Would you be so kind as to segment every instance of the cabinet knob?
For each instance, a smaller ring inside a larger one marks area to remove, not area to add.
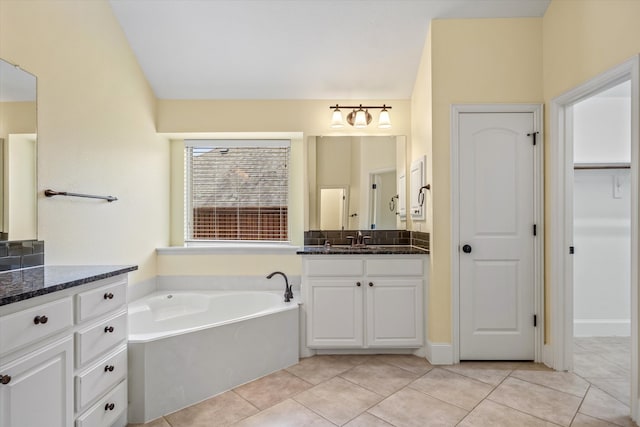
[[[3,385],[9,384],[11,380],[11,376],[7,375],[0,375],[0,383]]]
[[[361,286],[361,282],[357,282],[356,284],[359,288]]]
[[[46,324],[48,321],[48,317],[44,315],[40,316],[36,316],[33,321],[35,322],[33,323],[37,325],[40,324]]]
[[[113,372],[114,370],[114,366],[112,365],[106,365],[104,369],[105,372]]]
[[[112,326],[107,326],[104,328],[104,332],[106,333],[110,333],[114,332],[114,327]]]
[[[369,282],[369,286],[372,287],[374,286],[373,282]]]
[[[113,299],[114,296],[113,293],[108,292],[110,293],[104,293],[104,298],[105,300],[110,299],[108,300]]]
[[[110,411],[114,410],[115,406],[115,404],[113,403],[108,403],[106,404],[105,405],[105,411],[109,410]]]

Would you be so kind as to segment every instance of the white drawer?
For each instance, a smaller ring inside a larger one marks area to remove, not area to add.
[[[74,321],[72,315],[73,309],[71,299],[72,298],[68,297],[17,312],[6,316],[0,317],[0,354],[4,354],[15,349],[37,341],[52,335],[72,326]]]
[[[76,401],[76,409],[79,413],[88,404],[126,377],[127,373],[127,347],[124,345],[117,349],[107,357],[99,361],[75,377]]]
[[[348,276],[361,276],[364,274],[363,265],[363,261],[360,259],[337,259],[333,256],[321,256],[322,259],[307,259],[305,263],[305,273],[310,276],[324,277],[331,276],[339,276],[343,277]]]
[[[76,419],[76,427],[110,427],[127,408],[127,383],[125,379],[88,410]]]
[[[422,276],[424,271],[423,268],[423,259],[409,259],[396,258],[392,259],[366,259],[366,271],[368,276],[391,276],[395,277],[400,276]]]
[[[80,330],[76,334],[76,367],[79,368],[96,357],[102,354],[107,350],[115,346],[127,338],[127,311],[124,309],[111,317]]]
[[[77,308],[76,321],[79,323],[84,321],[115,310],[122,306],[126,303],[126,299],[127,281],[126,276],[122,276],[114,283],[110,283],[104,286],[77,294]]]

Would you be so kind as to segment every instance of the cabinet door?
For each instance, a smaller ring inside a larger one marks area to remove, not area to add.
[[[309,301],[307,315],[307,339],[309,347],[318,348],[363,347],[363,290],[364,284],[360,278],[338,279],[330,280],[309,279]]]
[[[5,427],[23,427],[30,426],[67,427],[71,425],[73,412],[72,401],[72,359],[73,343],[72,338],[68,337],[30,353],[26,356],[7,363],[0,363],[0,376],[11,376],[8,384],[0,384],[0,426]]]
[[[423,326],[423,308],[422,294],[423,284],[421,279],[370,279],[366,282],[367,320],[367,346],[374,347],[421,347],[424,341]]]

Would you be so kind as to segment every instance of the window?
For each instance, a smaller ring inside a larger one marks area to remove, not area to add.
[[[212,241],[288,241],[288,202],[290,141],[278,140],[186,140],[185,145],[185,220],[185,242]]]

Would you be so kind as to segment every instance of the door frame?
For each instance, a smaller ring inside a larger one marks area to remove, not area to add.
[[[459,158],[460,144],[459,137],[460,115],[464,113],[533,113],[534,127],[530,132],[538,132],[534,149],[534,222],[537,226],[537,237],[534,241],[534,311],[537,315],[537,326],[534,332],[534,362],[542,362],[542,353],[544,341],[544,250],[544,149],[543,104],[453,104],[451,108],[451,209],[451,264],[452,336],[453,363],[460,363],[460,276],[459,272],[460,262],[459,246],[460,206]]]
[[[631,270],[630,298],[631,304],[631,417],[635,421],[640,413],[640,403],[638,399],[638,289],[639,222],[638,193],[640,186],[638,169],[640,165],[640,56],[635,56],[630,59],[551,100],[550,125],[551,144],[550,149],[550,212],[549,273],[550,310],[551,318],[559,320],[551,322],[550,350],[546,364],[557,370],[571,370],[573,363],[573,262],[569,254],[569,248],[573,243],[573,231],[570,226],[573,219],[573,166],[572,105],[579,101],[627,80],[631,81]]]

